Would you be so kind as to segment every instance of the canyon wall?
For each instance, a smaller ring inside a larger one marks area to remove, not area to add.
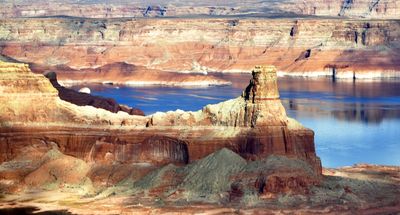
[[[266,17],[299,16],[306,15],[319,16],[369,18],[400,18],[400,4],[395,0],[316,0],[282,0],[278,1],[270,0],[265,0],[259,1],[253,0],[241,1],[237,0],[231,1],[221,1],[217,2],[208,0],[204,1],[167,1],[163,0],[143,1],[76,1],[72,0],[68,1],[37,1],[33,2],[25,0],[14,1],[8,0],[3,0],[0,12],[0,17],[7,18],[49,16],[68,16],[96,18],[137,17],[178,17],[201,16],[205,17],[212,16],[251,16]]]
[[[284,11],[291,12],[298,14],[318,16],[334,16],[343,17],[364,18],[387,19],[400,19],[400,3],[395,0],[327,0],[306,0],[302,1],[296,0],[291,2],[295,4],[282,4],[277,6]]]
[[[34,72],[53,71],[57,72],[61,81],[94,80],[98,82],[139,83],[151,78],[179,82],[218,84],[227,84],[221,80],[216,80],[206,75],[198,75],[194,77],[178,77],[175,72],[187,73],[228,72],[248,72],[256,64],[273,64],[277,66],[279,75],[318,76],[326,76],[338,78],[370,78],[399,77],[400,22],[393,20],[374,20],[310,19],[220,19],[213,18],[203,19],[94,19],[72,18],[32,18],[30,19],[4,19],[0,21],[0,54],[22,62],[30,63]]]

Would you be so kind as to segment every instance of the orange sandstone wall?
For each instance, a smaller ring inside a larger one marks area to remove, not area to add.
[[[335,73],[336,77],[352,78],[389,77],[398,77],[400,69],[400,56],[399,51],[400,21],[381,21],[326,19],[171,19],[95,19],[72,18],[36,18],[32,19],[0,20],[0,53],[20,61],[28,62],[39,67],[67,74],[73,79],[75,73],[66,73],[66,71],[85,71],[89,73],[100,67],[111,68],[110,63],[123,62],[128,65],[134,65],[144,71],[154,70],[182,72],[247,72],[256,64],[272,64],[278,66],[278,75],[326,76]],[[70,79],[61,74],[60,79]],[[44,70],[38,68],[37,72]]]

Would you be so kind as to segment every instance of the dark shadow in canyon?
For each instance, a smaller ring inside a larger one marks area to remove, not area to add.
[[[34,207],[18,207],[14,208],[4,208],[0,209],[0,214],[5,215],[34,215],[32,214],[39,215],[73,215],[73,213],[71,213],[66,210],[62,210],[46,211],[40,211],[39,212],[40,208]]]

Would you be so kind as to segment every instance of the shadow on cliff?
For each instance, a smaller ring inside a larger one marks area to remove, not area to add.
[[[25,63],[23,62],[22,62],[8,56],[0,54],[0,60],[0,61],[12,63]],[[2,46],[1,48],[0,46],[0,53],[1,53]]]
[[[69,210],[57,210],[41,211],[41,208],[35,207],[16,207],[14,208],[4,208],[0,209],[0,214],[7,215],[17,215],[15,214],[22,215],[29,215],[33,214],[42,215],[72,215],[73,213],[67,211]]]
[[[126,112],[131,115],[137,115],[144,116],[144,112],[137,108],[133,108],[123,105],[118,104],[114,99],[110,98],[105,98],[98,96],[94,96],[87,93],[76,92],[75,90],[69,89],[62,86],[57,82],[57,76],[55,72],[50,72],[45,75],[50,81],[53,86],[57,89],[60,99],[74,104],[80,106],[85,106],[87,105],[95,107],[104,109],[114,113],[121,111]]]
[[[370,49],[374,49],[376,51],[360,51],[346,50],[344,51],[332,61],[331,65],[326,65],[326,68],[337,68],[337,72],[342,68],[351,67],[356,73],[359,71],[374,71],[374,70],[379,72],[383,70],[400,71],[400,53],[398,48],[394,48],[390,47],[395,44],[386,44],[379,46],[369,46]]]

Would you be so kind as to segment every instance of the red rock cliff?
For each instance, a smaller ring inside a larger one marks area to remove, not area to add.
[[[80,107],[61,100],[57,97],[57,92],[44,76],[31,73],[26,65],[6,63],[1,63],[0,71],[1,95],[1,110],[0,155],[1,161],[11,160],[35,148],[36,153],[44,153],[55,145],[64,153],[91,162],[106,162],[115,161],[123,163],[139,163],[146,162],[156,165],[167,163],[187,163],[202,158],[219,149],[226,147],[236,152],[245,158],[255,160],[274,154],[301,159],[311,164],[316,172],[321,173],[321,164],[315,153],[312,131],[302,126],[294,120],[287,117],[284,109],[279,99],[276,83],[276,71],[274,67],[256,67],[253,72],[253,78],[241,97],[217,104],[207,106],[196,112],[187,112],[179,111],[155,114],[147,117],[143,116],[132,116],[120,112],[116,114],[91,107]]]
[[[0,20],[0,53],[23,62],[28,62],[36,66],[32,68],[36,73],[45,70],[58,72],[60,80],[87,81],[112,81],[122,83],[138,82],[142,83],[149,80],[165,81],[172,84],[187,83],[192,84],[197,83],[222,84],[222,80],[214,80],[209,76],[179,76],[169,71],[198,73],[215,72],[248,72],[256,65],[274,64],[277,68],[279,75],[320,76],[333,76],[340,78],[369,78],[400,77],[400,61],[399,48],[400,25],[397,20],[310,19],[224,19],[220,18],[200,19],[95,19],[71,18],[35,18],[33,19],[10,19]]]

